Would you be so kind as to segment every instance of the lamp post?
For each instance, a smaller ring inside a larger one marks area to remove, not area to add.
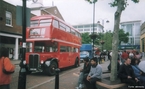
[[[103,42],[103,36],[102,38],[104,31],[104,23],[105,19],[101,19],[102,21],[102,34],[100,44],[101,42],[102,48],[102,53],[103,51],[103,46],[105,42],[104,40]],[[106,20],[106,23],[109,23],[109,20]],[[96,22],[100,24],[100,21]]]
[[[23,43],[22,44],[22,58],[20,64],[20,68],[18,80],[18,89],[26,89],[26,74],[27,76],[26,71],[26,67],[23,63],[24,59],[25,61],[26,46],[26,0],[23,0],[23,4],[22,15],[22,30],[23,34],[22,37],[23,35],[22,39]]]
[[[98,35],[94,34],[94,30],[95,22],[95,3],[98,1],[96,0],[91,0],[88,2],[93,3],[93,32],[90,36],[90,37],[93,41],[93,50],[92,48],[93,52],[93,58],[94,56],[94,43],[97,36]]]

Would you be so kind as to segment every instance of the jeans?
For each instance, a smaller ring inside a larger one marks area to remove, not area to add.
[[[78,88],[80,84],[84,84],[84,79],[86,79],[88,75],[88,73],[86,73],[80,72],[79,79],[78,78],[78,82],[77,86],[78,84]]]
[[[96,86],[96,81],[100,81],[101,79],[96,78],[92,78],[88,81],[87,79],[84,80],[85,86],[86,84],[87,89],[97,89]]]
[[[81,71],[79,77],[78,82],[78,86],[81,84],[83,84],[83,77],[84,73],[82,72]]]

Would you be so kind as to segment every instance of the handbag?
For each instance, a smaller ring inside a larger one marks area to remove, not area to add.
[[[11,74],[15,72],[13,71],[7,71],[4,67],[4,58],[3,60],[3,66],[2,70],[4,74]]]

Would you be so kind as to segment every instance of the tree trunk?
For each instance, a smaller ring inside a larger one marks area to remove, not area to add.
[[[126,1],[123,0],[118,0],[117,9],[116,13],[115,11],[114,20],[114,26],[113,37],[112,48],[112,52],[111,67],[111,76],[110,80],[113,81],[115,81],[117,78],[117,65],[118,51],[118,45],[119,41],[118,34],[119,30],[118,32],[119,28],[120,20],[122,11],[124,7],[122,6],[124,6],[124,2]]]

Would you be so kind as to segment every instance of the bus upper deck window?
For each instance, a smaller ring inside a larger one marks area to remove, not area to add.
[[[40,20],[40,22],[39,26],[50,26],[52,21],[52,19],[42,19],[44,20]]]
[[[58,28],[58,21],[57,20],[53,20],[53,26],[57,28]]]
[[[38,26],[39,22],[38,20],[33,20],[29,23],[31,23],[31,27],[35,27]]]

